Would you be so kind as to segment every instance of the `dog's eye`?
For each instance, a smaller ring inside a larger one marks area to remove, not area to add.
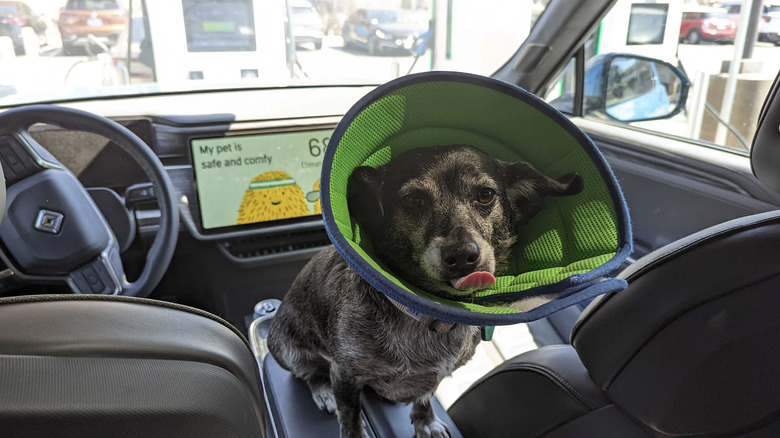
[[[423,197],[419,195],[415,194],[409,194],[402,197],[402,202],[405,207],[409,209],[418,209],[425,205],[425,201]]]
[[[490,203],[495,199],[496,191],[490,188],[483,188],[478,192],[477,201],[482,204],[488,204]]]

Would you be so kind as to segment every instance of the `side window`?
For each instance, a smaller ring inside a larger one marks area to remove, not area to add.
[[[558,76],[548,87],[543,95],[544,100],[563,113],[571,114],[578,113],[573,109],[576,86],[576,59],[572,58]],[[586,76],[584,86],[585,90],[584,105],[584,113],[589,108],[594,106],[596,101],[601,99],[600,92],[601,81],[599,72],[598,76],[593,74]],[[586,63],[596,54],[598,49],[596,45],[598,32],[590,35],[584,46]],[[600,72],[600,65],[596,67]]]
[[[591,37],[586,48],[583,107],[575,110],[575,68],[573,59],[547,89],[544,97],[547,102],[563,112],[653,131],[693,141],[706,146],[724,147],[737,152],[748,153],[762,104],[780,67],[780,16],[765,7],[753,12],[757,23],[754,35],[746,35],[741,44],[735,44],[741,13],[749,13],[739,4],[722,4],[718,7],[678,2],[634,2],[618,2]],[[659,31],[664,24],[665,35],[637,32],[651,28]],[[640,26],[636,23],[652,23],[654,26]],[[642,39],[631,35],[646,35]]]
[[[573,59],[569,61],[564,69],[556,79],[547,88],[543,95],[544,100],[563,113],[574,114],[574,98],[576,87],[576,60]]]

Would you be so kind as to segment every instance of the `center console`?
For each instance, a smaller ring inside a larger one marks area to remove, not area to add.
[[[339,437],[339,424],[335,414],[331,415],[319,410],[313,400],[307,385],[280,366],[268,351],[265,343],[269,327],[275,313],[275,309],[271,310],[260,302],[256,308],[265,309],[250,326],[249,333],[250,343],[261,370],[261,381],[269,412],[266,429],[269,437],[282,438],[309,437]],[[387,401],[368,388],[361,395],[362,410],[361,415],[366,435],[371,438],[414,437],[414,428],[410,421],[411,404],[400,404]],[[434,398],[431,405],[439,418],[446,423],[452,438],[462,438],[462,435],[440,403]]]

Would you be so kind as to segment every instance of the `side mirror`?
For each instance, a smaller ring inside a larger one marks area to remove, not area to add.
[[[584,114],[595,115],[602,115],[621,122],[634,122],[669,118],[677,114],[684,108],[690,86],[690,82],[684,73],[669,63],[656,59],[631,54],[611,53],[592,58],[586,67],[585,76],[585,85]]]

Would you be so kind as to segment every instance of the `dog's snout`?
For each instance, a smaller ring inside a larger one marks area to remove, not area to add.
[[[442,248],[441,255],[444,266],[449,270],[455,273],[468,273],[473,271],[477,266],[480,260],[480,253],[479,248],[475,242],[467,242],[459,244],[451,245]]]

